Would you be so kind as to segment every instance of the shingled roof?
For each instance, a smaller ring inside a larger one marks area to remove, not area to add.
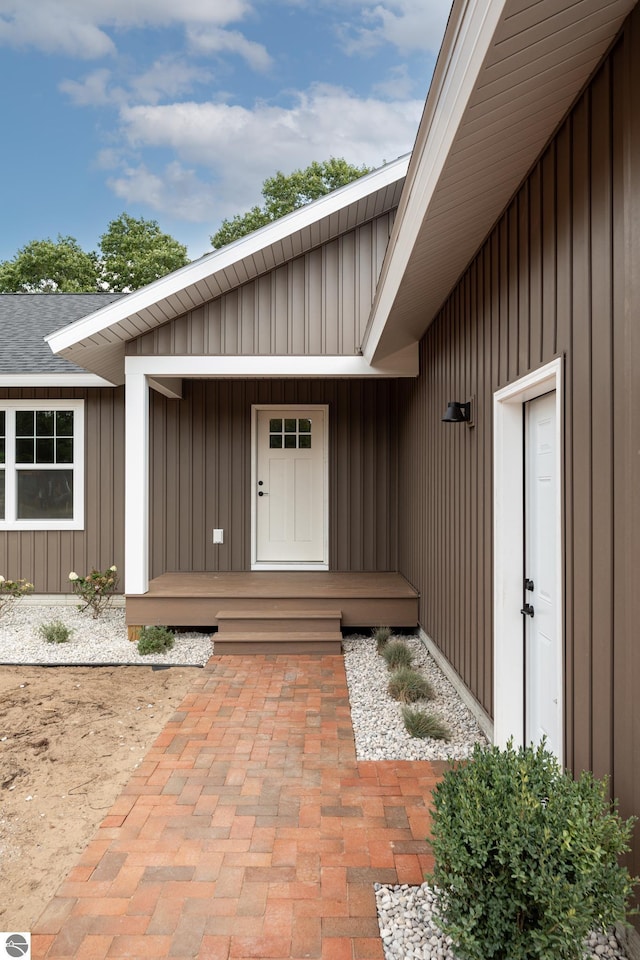
[[[57,374],[84,373],[82,368],[60,356],[53,354],[44,337],[52,332],[97,310],[122,296],[118,293],[46,294],[21,294],[0,294],[0,374]]]

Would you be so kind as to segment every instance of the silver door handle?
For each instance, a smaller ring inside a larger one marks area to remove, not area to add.
[[[262,497],[263,496],[268,495],[268,492],[262,490],[258,492],[258,496]]]

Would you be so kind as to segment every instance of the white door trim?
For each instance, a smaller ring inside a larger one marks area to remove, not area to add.
[[[251,570],[280,570],[284,571],[307,570],[328,570],[329,512],[329,467],[328,448],[329,422],[329,408],[328,404],[290,403],[252,404],[251,415]],[[319,563],[287,564],[261,563],[257,562],[257,521],[256,506],[257,472],[258,412],[265,410],[289,409],[299,411],[323,410],[324,414],[323,463],[323,508],[324,524],[323,547],[323,561]]]
[[[524,427],[523,404],[547,392],[555,391],[556,405],[556,427],[555,442],[558,477],[555,511],[557,538],[556,594],[558,598],[557,615],[557,636],[564,639],[564,621],[562,543],[562,500],[563,478],[562,434],[563,360],[559,358],[496,392],[493,405],[494,423],[494,742],[503,748],[510,737],[516,746],[522,745],[524,737],[524,662],[522,617],[524,541]],[[563,715],[564,684],[563,641],[558,646],[561,703],[560,710]]]

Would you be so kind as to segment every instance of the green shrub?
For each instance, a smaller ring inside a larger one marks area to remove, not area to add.
[[[392,673],[388,686],[388,692],[391,697],[404,703],[412,703],[418,700],[427,699],[433,699],[434,694],[432,686],[427,679],[411,667],[405,667],[401,666]]]
[[[451,737],[450,729],[435,715],[416,708],[412,708],[407,706],[402,706],[402,714],[405,728],[411,737],[425,739],[429,738],[448,741]]]
[[[392,634],[391,629],[385,626],[379,626],[374,630],[373,634],[376,644],[377,653],[381,653],[382,649],[386,646],[389,641]]]
[[[433,792],[432,846],[435,859],[434,873],[427,880],[436,887],[438,924],[452,939],[459,960],[581,960],[583,940],[594,926],[606,927],[625,918],[625,907],[633,885],[626,868],[618,865],[618,857],[628,850],[633,821],[622,821],[606,797],[607,785],[586,771],[575,782],[543,745],[515,750],[510,743],[506,750],[474,748],[473,760],[448,771]]]
[[[137,645],[138,652],[143,655],[157,653],[162,653],[172,648],[174,644],[175,634],[170,630],[165,627],[159,626],[146,626],[141,629]]]
[[[392,641],[383,646],[381,651],[381,655],[386,662],[388,669],[395,669],[401,666],[407,667],[411,666],[413,659],[411,651],[407,645],[402,641]]]
[[[44,623],[39,626],[38,633],[46,642],[53,643],[63,643],[68,641],[71,635],[71,631],[61,620],[55,620],[48,623]]]

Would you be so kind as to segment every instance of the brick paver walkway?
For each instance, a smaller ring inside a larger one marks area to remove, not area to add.
[[[356,762],[343,661],[341,656],[257,656],[213,658],[128,784],[79,861],[37,923],[32,940],[32,957],[84,960],[161,957],[212,960],[260,958],[342,960],[378,960],[383,957],[376,916],[373,882],[420,883],[431,864],[427,843],[430,794],[443,766],[424,762]]]

